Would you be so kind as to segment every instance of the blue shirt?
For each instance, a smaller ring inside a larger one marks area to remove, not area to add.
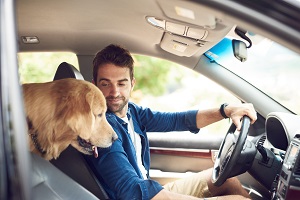
[[[196,116],[197,110],[182,112],[156,112],[152,111],[148,108],[143,108],[133,103],[129,102],[127,116],[133,120],[134,131],[140,135],[142,144],[142,161],[144,166],[147,171],[148,180],[144,180],[137,163],[135,149],[129,134],[128,133],[127,124],[113,113],[109,111],[106,114],[107,119],[119,137],[112,145],[110,148],[98,149],[99,157],[95,158],[92,156],[86,156],[86,158],[98,179],[111,199],[123,199],[128,200],[139,199],[147,200],[153,198],[163,187],[156,181],[149,179],[150,157],[149,143],[146,132],[153,132],[188,131],[195,133],[199,132],[199,130],[196,126]]]

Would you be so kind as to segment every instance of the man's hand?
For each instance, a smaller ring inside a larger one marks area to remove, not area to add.
[[[252,104],[250,103],[246,103],[242,104],[234,105],[229,105],[225,107],[224,111],[227,116],[231,118],[233,123],[236,125],[238,131],[241,127],[241,120],[244,115],[247,115],[251,120],[251,124],[253,124],[257,119],[257,115],[255,110]]]

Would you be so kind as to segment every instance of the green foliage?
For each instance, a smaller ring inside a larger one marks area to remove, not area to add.
[[[150,94],[153,96],[158,96],[163,94],[173,87],[171,85],[180,85],[180,81],[183,75],[179,69],[179,65],[173,63],[168,61],[152,57],[143,56],[139,55],[134,55],[135,63],[135,71],[134,75],[136,79],[135,91],[140,91],[144,94]]]
[[[149,107],[155,110],[168,111],[175,111],[184,110],[192,108],[194,109],[211,107],[224,102],[231,102],[227,100],[222,100],[224,95],[224,91],[219,89],[214,83],[198,74],[192,70],[168,61],[156,58],[139,55],[134,55],[135,65],[135,72],[136,84],[133,92],[131,98],[134,102],[144,106]],[[72,64],[78,69],[78,62],[75,54],[62,52],[52,53],[43,52],[43,53],[18,53],[20,81],[21,83],[40,82],[45,82],[52,81],[56,70],[59,64],[65,61]],[[222,123],[216,123],[207,127],[210,131],[207,132],[221,133],[221,134],[226,132],[219,131],[223,125],[223,123],[226,123],[225,127],[227,128],[228,121],[224,120]]]
[[[182,78],[188,74],[186,73],[192,73],[192,70],[188,71],[188,69],[171,62],[157,58],[140,55],[133,55],[135,62],[135,72],[136,84],[134,89],[134,93],[139,95],[141,99],[144,95],[153,96],[160,96],[166,93],[169,93],[175,90],[182,85]],[[19,65],[20,83],[35,83],[52,81],[56,70],[59,64],[65,61],[72,64],[78,69],[78,62],[75,54],[67,52],[42,52],[38,53],[19,53],[18,56]],[[189,74],[190,77],[193,74]]]
[[[19,53],[18,56],[19,68],[20,82],[23,83],[35,83],[52,81],[54,77],[55,72],[60,63],[65,61],[70,63],[72,64],[77,68],[78,68],[78,64],[76,55],[72,53],[60,52],[54,53],[44,52],[42,53]]]

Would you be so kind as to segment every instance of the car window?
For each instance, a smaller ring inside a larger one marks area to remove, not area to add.
[[[79,70],[78,64],[77,57],[74,53],[68,52],[35,52],[33,53],[18,53],[19,70],[20,80],[21,83],[33,83],[48,82],[53,80],[54,76],[58,66],[63,62],[67,62],[71,64]]]
[[[152,110],[167,111],[182,111],[194,109],[208,109],[214,107],[219,107],[223,102],[232,103],[237,103],[241,101],[222,87],[204,76],[188,68],[169,61],[151,57],[143,56],[139,56],[135,55],[136,62],[135,69],[135,77],[144,76],[138,73],[144,73],[153,81],[157,81],[156,85],[160,84],[157,79],[158,75],[155,71],[163,72],[166,70],[161,70],[161,67],[167,68],[167,72],[162,85],[166,90],[158,95],[153,95],[144,93],[135,87],[135,89],[132,95],[132,99],[137,103],[142,106],[151,108]],[[200,130],[199,138],[203,133],[216,134],[225,134],[229,126],[230,122],[229,120],[224,120],[210,125]],[[151,59],[151,65],[146,64],[140,61],[146,59]],[[143,82],[146,80],[141,78],[138,80]],[[194,133],[186,132],[191,134],[194,138]],[[160,70],[154,70],[159,66]],[[136,85],[142,84],[137,81]],[[153,74],[148,71],[151,70]]]
[[[207,78],[190,69],[172,62],[158,58],[141,55],[133,55],[135,62],[135,75],[137,82],[132,95],[131,100],[142,106],[161,111],[181,111],[193,109],[205,109],[218,106],[225,102],[232,103],[240,102],[237,98],[220,86]],[[56,70],[58,66],[61,62],[69,62],[78,69],[78,62],[75,54],[68,52],[40,52],[36,53],[18,53],[20,79],[21,83],[38,82],[45,82],[52,81]],[[229,120],[224,120],[219,123],[212,124],[200,130],[201,133],[205,133],[224,134],[229,125]]]

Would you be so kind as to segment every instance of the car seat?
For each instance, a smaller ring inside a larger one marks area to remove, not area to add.
[[[41,157],[31,152],[31,176],[32,180],[31,189],[31,199],[35,200],[46,199],[65,199],[63,200],[72,199],[86,199],[93,200],[99,199],[100,196],[92,192],[94,191],[89,191],[89,188],[85,188],[85,185],[74,181],[72,176],[67,176],[64,170],[59,170],[48,161]],[[64,75],[65,76],[76,78],[83,79],[82,75],[79,72],[75,73],[76,68],[68,63],[62,63],[58,68],[59,73],[55,74],[56,79],[60,78]],[[81,166],[80,161],[75,160],[77,151],[68,157],[74,158],[73,159],[65,161],[61,159],[61,165],[64,162],[70,162],[71,165],[77,166],[77,175],[80,171],[84,177],[85,173]],[[87,176],[85,181],[90,181]],[[74,73],[71,72],[74,71]]]
[[[68,199],[72,200],[77,199],[85,199],[94,200],[99,199],[95,195],[90,192],[79,184],[63,173],[43,158],[33,153],[31,153],[32,168],[32,172],[31,176],[32,178],[32,182],[31,199],[35,200],[48,199],[58,200],[61,199],[67,200]]]
[[[91,192],[100,199],[109,199],[107,194],[96,177],[82,154],[70,145],[68,148],[63,151],[57,159],[52,159],[50,162],[59,169],[78,183]],[[72,65],[68,63],[64,62],[59,65],[59,66],[54,77],[54,81],[59,79],[68,78],[74,78],[84,80],[82,74]]]
[[[73,78],[81,80],[85,80],[84,79],[81,73],[72,65],[66,62],[62,62],[58,67],[54,77],[54,80],[57,80],[67,78]]]

